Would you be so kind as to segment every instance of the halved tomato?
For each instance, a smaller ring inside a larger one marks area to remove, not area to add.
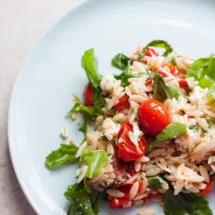
[[[129,98],[127,94],[126,94],[120,98],[119,101],[115,106],[116,111],[118,111],[119,112],[124,110],[125,109],[129,109],[130,107]]]
[[[94,106],[93,101],[94,93],[93,89],[90,84],[91,83],[88,83],[85,88],[84,93],[84,102],[86,106]]]

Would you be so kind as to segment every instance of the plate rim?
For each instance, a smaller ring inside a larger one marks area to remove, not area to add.
[[[15,153],[16,153],[14,149],[15,142],[12,137],[13,137],[12,118],[13,113],[12,110],[13,105],[16,95],[16,89],[18,84],[21,77],[24,72],[25,67],[36,51],[37,49],[43,41],[49,34],[57,25],[74,11],[80,7],[84,6],[86,2],[93,1],[91,0],[74,0],[71,6],[70,6],[59,15],[52,20],[43,30],[41,34],[38,38],[33,44],[30,48],[22,62],[21,66],[15,79],[13,84],[12,89],[10,96],[8,111],[7,122],[7,130],[8,142],[9,154],[12,165],[12,167],[19,185],[20,185],[21,189],[25,196],[28,202],[33,209],[36,214],[42,214],[42,212],[37,203],[31,195],[26,185],[25,181],[21,175],[21,172],[17,169],[19,169],[15,161],[16,159]]]

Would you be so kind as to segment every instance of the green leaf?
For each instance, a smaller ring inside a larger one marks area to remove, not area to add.
[[[94,96],[93,98],[93,102],[95,110],[98,116],[99,115],[103,114],[102,108],[104,107],[105,101],[103,95],[102,97],[102,92],[101,90],[97,92],[96,91]]]
[[[87,113],[88,115],[91,119],[95,119],[99,114],[100,116],[100,114],[95,107],[85,106],[79,103],[76,103],[71,110],[70,110],[68,114],[71,115],[73,113]]]
[[[173,49],[169,43],[163,40],[154,40],[152,41],[147,45],[148,47],[161,48],[165,49],[165,53],[164,51],[163,56],[168,56],[173,50]]]
[[[209,61],[208,66],[206,70],[206,74],[210,77],[211,77],[211,79],[215,81],[215,54],[212,54],[209,59]]]
[[[187,71],[187,77],[193,77],[198,80],[203,77],[206,73],[206,68],[208,67],[209,59],[210,58],[200,58],[195,61],[194,62]]]
[[[82,57],[81,63],[82,61],[82,67],[85,69],[89,82],[93,89],[94,93],[93,101],[94,107],[94,111],[92,108],[88,109],[84,108],[86,112],[96,112],[96,116],[100,114],[102,114],[102,108],[104,105],[104,100],[100,87],[101,77],[99,73],[98,72],[98,65],[96,57],[94,55],[94,49],[90,49],[86,51]],[[91,115],[91,114],[92,113],[88,114]],[[92,114],[95,115],[95,113]]]
[[[178,98],[181,94],[184,98],[188,99],[187,98],[180,90],[180,89],[172,85],[166,85],[166,84],[163,77],[157,73],[154,76],[154,82],[152,88],[153,86],[153,97],[158,100],[162,102],[166,100],[168,98],[173,99],[171,98],[175,98],[178,99]]]
[[[130,71],[130,65],[131,67],[130,62],[129,60],[126,68],[120,75],[114,75],[114,76],[117,80],[121,80],[121,86],[125,87],[129,85],[130,84],[128,80],[131,78],[137,77],[141,77],[141,74],[132,74]]]
[[[130,61],[130,58],[123,54],[124,53],[120,53],[116,55],[112,60],[112,65],[116,67],[117,68],[122,69],[120,70],[125,70],[127,66],[129,61]]]
[[[208,88],[210,92],[210,95],[213,100],[215,99],[215,56],[213,53],[210,57],[206,58],[201,58],[196,60],[187,71],[187,77],[194,77],[197,81],[198,79],[198,85],[203,88]]]
[[[154,40],[152,41],[146,45],[146,46],[143,50],[139,55],[138,57],[141,58],[145,56],[146,51],[146,47],[162,48],[165,49],[165,53],[164,51],[163,56],[165,56],[165,57],[169,55],[171,52],[172,54],[173,49],[169,43],[163,40]]]
[[[81,127],[78,129],[83,132],[85,139],[87,138],[87,134],[89,129],[89,115],[85,113],[83,115],[83,123]]]
[[[80,160],[80,165],[84,164],[85,165],[88,167],[87,172],[85,177],[91,179],[99,175],[101,171],[104,166],[108,161],[108,156],[107,152],[101,150],[97,150],[95,151],[92,149],[88,148],[84,148],[82,152],[82,154]]]
[[[90,192],[91,194],[92,190],[89,183],[87,179],[84,179],[84,183],[85,189],[89,194]]]
[[[120,75],[116,75],[114,76],[117,80],[121,80],[121,86],[125,87],[129,85],[128,79],[133,77],[133,76],[130,72],[130,61],[129,61],[126,68]]]
[[[70,201],[70,206],[67,214],[70,215],[96,215],[98,214],[96,210],[94,208],[94,203],[93,203],[91,195],[87,192],[83,183],[79,183],[81,184],[74,184],[69,186],[64,194],[66,198]]]
[[[164,211],[165,215],[214,215],[209,207],[207,200],[202,196],[200,196],[190,193],[181,193],[175,196],[172,191],[168,191],[165,195],[164,200]]]
[[[47,168],[51,169],[59,166],[66,163],[72,163],[77,161],[77,158],[75,156],[78,149],[78,147],[76,145],[72,144],[69,145],[65,144],[61,144],[59,149],[58,147],[58,149],[51,152],[46,158],[45,163]]]
[[[99,91],[100,88],[99,88],[101,80],[101,77],[99,73],[98,72],[98,65],[97,60],[94,54],[94,49],[88,49],[90,50],[86,50],[83,55],[82,58],[81,63],[82,61],[82,66],[85,70],[89,81],[92,87],[95,91]]]
[[[167,183],[161,176],[153,176],[148,178],[148,182],[150,186],[153,190],[157,190],[163,187],[163,185]]]
[[[161,144],[166,143],[173,139],[181,136],[187,132],[186,125],[180,123],[174,122],[170,124],[159,134],[158,134],[154,140],[148,141],[148,145],[147,152],[149,152],[150,151],[152,147],[157,146]]]

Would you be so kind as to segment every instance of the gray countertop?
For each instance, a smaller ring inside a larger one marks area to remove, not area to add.
[[[74,1],[75,0],[14,0],[16,1],[8,0],[0,0],[0,26],[1,30],[0,39],[0,215],[35,215],[35,213],[27,201],[18,183],[12,167],[8,148],[7,127],[7,119],[8,109],[11,91],[16,77],[25,57],[34,43],[36,42],[43,31],[48,26],[58,17],[70,8]]]

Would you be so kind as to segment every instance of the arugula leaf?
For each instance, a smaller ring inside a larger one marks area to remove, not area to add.
[[[116,75],[114,76],[117,80],[121,80],[121,86],[125,87],[129,85],[128,79],[133,77],[133,76],[130,72],[130,62],[129,60],[126,68],[120,75]]]
[[[104,105],[104,99],[100,88],[101,76],[98,72],[98,65],[97,60],[94,54],[94,49],[90,49],[84,52],[86,53],[83,54],[81,62],[82,62],[82,66],[85,70],[90,84],[92,86],[94,93],[93,102],[95,110],[96,113],[97,111],[97,115],[102,114],[102,108]],[[90,112],[93,110],[89,110]]]
[[[148,141],[147,153],[148,152],[150,151],[152,147],[157,146],[161,144],[166,143],[173,139],[181,136],[187,132],[186,125],[180,123],[174,122],[170,124],[161,132],[161,133],[157,135],[155,139],[153,140]]]
[[[154,40],[152,41],[147,45],[148,47],[161,48],[165,49],[165,53],[164,51],[163,56],[165,56],[165,57],[169,55],[173,50],[173,49],[169,43],[163,40]]]
[[[68,114],[71,115],[69,114],[76,113],[87,113],[88,115],[91,119],[95,119],[100,113],[100,111],[99,113],[95,107],[87,106],[85,106],[79,103],[76,103],[73,107],[69,112]]]
[[[210,92],[210,95],[214,100],[215,96],[215,56],[213,53],[210,57],[206,58],[202,58],[198,59],[195,61],[194,62],[188,70],[187,73],[187,77],[194,77],[197,81],[198,79],[198,85],[203,88],[208,88]]]
[[[209,62],[209,58],[200,58],[193,62],[193,63],[187,71],[187,77],[193,77],[198,80],[204,76],[206,72],[206,68],[207,68]]]
[[[81,127],[80,126],[79,131],[83,132],[85,140],[87,138],[87,134],[89,129],[89,118],[88,114],[84,113],[83,116],[83,123]]]
[[[81,155],[80,160],[80,165],[84,164],[87,166],[88,166],[87,172],[85,177],[91,179],[99,175],[101,171],[104,166],[108,161],[108,156],[107,152],[100,150],[98,150],[94,151],[93,149],[89,148],[84,148]]]
[[[95,210],[91,195],[87,192],[83,183],[79,183],[81,184],[74,184],[69,186],[64,194],[66,198],[70,201],[70,206],[67,214],[70,215],[98,215],[98,210]]]
[[[212,54],[209,59],[209,61],[208,66],[206,70],[206,74],[214,80],[215,80],[215,54]]]
[[[164,211],[165,215],[214,215],[209,207],[207,200],[202,196],[200,196],[190,193],[181,193],[175,196],[174,195],[172,191],[168,191],[165,195],[164,200]]]
[[[112,60],[112,65],[116,67],[117,68],[122,69],[120,70],[125,70],[127,66],[129,61],[130,61],[130,58],[123,54],[124,53],[120,53],[116,55]]]
[[[105,101],[103,96],[101,90],[97,92],[96,91],[93,98],[93,102],[95,110],[97,113],[97,115],[99,115],[103,113],[102,108],[104,107]]]
[[[92,190],[89,183],[87,179],[84,179],[84,184],[85,190],[89,193],[93,192],[92,191]]]
[[[181,95],[185,98],[187,98],[178,88],[172,85],[166,85],[166,84],[163,77],[157,73],[156,73],[154,77],[154,82],[152,88],[153,86],[153,97],[158,100],[162,102],[166,100],[168,98],[174,98],[179,99],[177,98]]]
[[[66,163],[72,163],[78,160],[77,159],[75,156],[78,149],[78,147],[76,145],[72,144],[69,145],[65,144],[61,144],[59,149],[58,147],[58,149],[51,152],[46,158],[45,163],[47,168],[51,169]]]
[[[90,83],[92,87],[95,91],[97,91],[99,90],[99,86],[101,81],[101,77],[99,73],[98,72],[98,63],[96,58],[94,54],[94,49],[88,49],[90,50],[86,50],[83,55],[81,60],[82,64],[82,66],[85,70]]]
[[[163,187],[163,185],[167,183],[161,176],[153,176],[148,178],[148,182],[150,186],[153,190],[157,190]]]
[[[152,41],[146,45],[146,46],[143,50],[139,55],[139,58],[141,58],[145,56],[146,52],[146,48],[148,47],[161,48],[165,49],[165,52],[163,54],[164,57],[168,56],[173,50],[173,49],[169,43],[163,40],[154,40]]]
[[[131,64],[130,66],[130,61],[128,61],[128,64],[125,70],[119,75],[114,75],[114,76],[117,80],[121,80],[121,86],[125,87],[129,85],[130,84],[128,80],[128,79],[136,77],[141,77],[141,74],[133,74],[130,72],[130,68]]]

